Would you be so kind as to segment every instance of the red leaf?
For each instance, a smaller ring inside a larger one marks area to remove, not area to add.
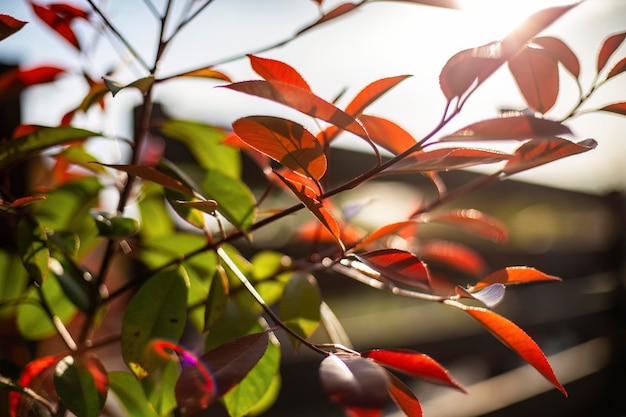
[[[532,43],[540,46],[556,60],[562,64],[566,70],[572,74],[576,78],[578,78],[580,74],[580,64],[578,58],[575,54],[569,47],[569,46],[559,39],[554,37],[539,37],[533,39]]]
[[[31,1],[30,3],[35,14],[45,23],[54,30],[78,50],[81,50],[80,45],[76,36],[70,25],[74,19],[79,18],[88,20],[88,12],[71,5],[63,3],[55,3],[45,6],[39,5]]]
[[[556,102],[559,90],[559,82],[558,61],[542,49],[532,47],[527,45],[516,55],[508,61],[509,68],[517,84],[529,107],[532,111],[544,114],[552,108]]]
[[[193,196],[194,192],[180,181],[169,176],[159,171],[152,167],[147,166],[133,165],[107,164],[100,164],[108,167],[113,168],[158,184],[169,189],[180,192],[189,196]]]
[[[36,359],[26,365],[22,371],[17,382],[19,386],[32,388],[37,391],[39,388],[34,386],[39,378],[44,372],[48,372],[51,381],[56,364],[62,356],[45,356]],[[31,408],[31,405],[23,401],[23,396],[18,392],[12,390],[9,394],[9,403],[10,413],[12,417],[18,417],[26,414],[27,410]]]
[[[423,415],[421,405],[419,401],[410,389],[399,379],[388,371],[388,376],[390,380],[390,385],[388,389],[389,395],[403,413],[408,417],[422,417]]]
[[[38,84],[47,83],[53,81],[61,74],[65,72],[65,69],[57,67],[49,66],[42,66],[26,70],[21,70],[17,76],[16,81],[20,82],[26,87]]]
[[[413,136],[395,123],[383,118],[366,115],[361,115],[359,119],[367,132],[371,141],[387,150],[393,154],[396,155],[401,153],[417,143]]]
[[[432,383],[444,385],[457,389],[463,392],[467,392],[463,386],[453,379],[446,369],[440,364],[429,356],[425,354],[413,351],[396,349],[392,350],[386,349],[377,349],[362,353],[362,356],[373,360],[383,365],[403,372],[415,377],[420,378]]]
[[[271,59],[263,58],[252,55],[248,55],[253,70],[263,78],[268,81],[276,81],[296,87],[311,92],[311,88],[301,75],[292,67],[280,61]]]
[[[254,80],[235,83],[224,86],[226,88],[267,99],[283,104],[303,113],[325,121],[368,140],[367,134],[354,118],[323,99],[304,89],[287,84],[275,81]]]
[[[403,229],[408,227],[412,227],[416,225],[416,221],[402,221],[404,222],[399,222],[385,225],[375,230],[357,244],[353,249],[356,250],[361,249],[374,242],[381,239],[397,233]]]
[[[443,148],[430,151],[418,151],[411,154],[383,172],[383,174],[402,173],[422,173],[430,171],[446,171],[499,162],[509,159],[512,155],[505,153],[491,150],[487,150],[467,148]]]
[[[429,274],[426,264],[413,254],[405,251],[394,249],[383,249],[355,255],[357,259],[386,278],[393,282],[428,291],[430,291]]]
[[[324,390],[332,401],[339,404],[348,409],[369,410],[367,415],[381,415],[375,411],[381,411],[388,400],[387,390],[389,386],[389,379],[386,372],[383,368],[371,361],[360,357],[340,357],[332,353],[321,362],[319,370],[320,379]],[[361,412],[353,412],[353,416],[362,416]]]
[[[327,162],[323,149],[315,137],[301,125],[286,119],[269,116],[250,116],[236,120],[232,125],[235,132],[239,138],[251,147],[304,176],[318,180],[326,173]]]
[[[304,241],[313,242],[336,243],[336,239],[327,228],[323,227],[318,221],[312,221],[310,222],[306,222],[297,229],[297,238]],[[363,232],[359,229],[349,224],[339,224],[341,240],[348,248],[355,244],[358,240],[362,238]]]
[[[0,14],[0,41],[6,38],[20,30],[27,22],[22,21],[15,18],[9,15],[4,14]]]
[[[531,267],[519,266],[509,267],[493,272],[471,287],[471,291],[479,290],[495,283],[499,283],[507,285],[522,284],[531,282],[546,281],[561,281],[561,279],[544,273]]]
[[[419,217],[419,221],[424,223],[439,222],[448,223],[460,227],[465,230],[487,239],[497,242],[502,242],[506,240],[507,236],[506,226],[498,220],[478,210],[472,209],[459,209],[440,213],[429,213]]]
[[[340,236],[340,228],[337,222],[325,206],[323,202],[319,200],[317,195],[314,190],[300,182],[297,182],[281,175],[277,172],[274,172],[279,178],[298,198],[321,223],[335,239],[337,243],[343,251],[345,248]]]
[[[626,102],[622,102],[618,103],[614,103],[603,107],[598,110],[614,113],[617,114],[624,116],[626,116]]]
[[[573,155],[589,151],[595,148],[597,144],[595,140],[589,139],[576,143],[560,138],[555,137],[548,139],[533,139],[525,143],[516,150],[514,156],[507,163],[503,169],[504,174],[510,175],[560,159]]]
[[[402,75],[398,76],[380,79],[371,83],[361,90],[348,105],[345,110],[346,113],[354,117],[356,117],[362,113],[364,109],[375,101],[392,88],[398,84],[411,76],[412,75]]]
[[[606,78],[607,80],[626,71],[626,58],[622,58],[609,72]]]
[[[482,275],[486,269],[486,265],[480,254],[476,251],[462,244],[446,241],[439,240],[426,243],[419,247],[419,255],[425,262],[430,263],[448,266],[462,272],[476,276]]]
[[[604,40],[599,52],[597,60],[597,71],[598,73],[604,68],[607,63],[609,59],[613,54],[619,47],[626,38],[626,32],[623,32],[612,35]]]
[[[492,333],[504,344],[520,355],[524,360],[532,366],[567,397],[567,391],[560,383],[554,373],[545,355],[531,337],[516,325],[507,319],[487,309],[467,306],[456,303],[453,305],[464,310],[483,325]]]
[[[533,138],[554,136],[561,134],[570,134],[571,132],[568,127],[556,121],[523,115],[515,115],[511,116],[484,120],[469,125],[439,140],[441,141],[488,140],[524,140]]]

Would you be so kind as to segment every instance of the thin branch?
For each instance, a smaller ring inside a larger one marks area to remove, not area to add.
[[[42,290],[41,286],[35,284],[40,300],[40,305],[43,309],[50,319],[57,332],[61,338],[68,349],[73,352],[77,351],[77,344],[73,339],[70,333],[57,315],[55,315]]]
[[[156,8],[151,0],[143,0],[147,8],[148,8],[155,18],[159,18],[161,17],[159,12]]]
[[[168,42],[172,40],[183,28],[197,17],[207,6],[211,4],[213,0],[206,0],[206,2],[202,5],[197,8],[194,12],[185,19],[181,21],[174,32],[170,37],[168,40]]]
[[[0,376],[0,387],[9,391],[13,391],[29,397],[33,400],[39,403],[43,406],[49,411],[51,415],[55,415],[58,412],[54,404],[53,404],[44,397],[38,394],[33,390],[31,388],[22,386],[7,378],[1,375]]]

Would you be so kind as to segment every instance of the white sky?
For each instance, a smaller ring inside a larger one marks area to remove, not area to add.
[[[285,61],[299,70],[318,95],[330,100],[346,87],[347,91],[340,103],[344,104],[362,87],[379,78],[405,74],[414,74],[369,108],[367,113],[388,117],[419,138],[438,122],[445,102],[438,86],[438,73],[449,57],[459,50],[489,42],[505,35],[534,8],[564,1],[506,0],[461,0],[466,10],[458,11],[394,2],[372,3],[347,16],[315,29],[290,44],[260,55]],[[217,62],[228,56],[249,53],[288,37],[317,18],[317,8],[312,0],[216,0],[206,9],[204,17],[188,27],[171,46],[160,69],[164,75]],[[570,124],[578,141],[593,136],[600,144],[593,151],[534,169],[515,178],[600,194],[616,189],[626,190],[626,118],[607,114],[584,115]],[[88,37],[96,45],[93,56],[80,57],[61,39],[37,22],[23,0],[0,0],[0,12],[32,23],[0,44],[0,60],[31,66],[45,63],[67,66],[78,73],[83,66],[96,67],[91,76],[98,78],[119,63],[123,46],[116,40]],[[176,117],[195,119],[226,126],[239,117],[252,114],[287,115],[310,125],[310,120],[272,103],[215,87],[218,82],[172,81],[159,88],[158,97]],[[597,50],[602,40],[611,34],[626,30],[626,0],[586,0],[545,32],[560,37],[578,54],[582,65],[582,86],[587,89],[594,75]],[[31,89],[24,99],[24,123],[55,125],[65,112],[80,102],[83,87],[69,77],[53,84]],[[468,103],[463,113],[446,131],[486,118],[497,116],[499,107],[524,107],[517,88],[507,72],[499,70]],[[113,21],[149,63],[155,49],[156,23],[141,0],[109,0],[104,3]],[[103,120],[93,114],[79,121],[111,133],[130,136],[130,107],[140,99],[135,91],[123,91],[109,103],[109,112]],[[626,99],[626,73],[614,79],[595,95],[590,105],[594,107]],[[563,87],[554,112],[555,118],[572,107],[576,85],[562,72]],[[217,67],[238,81],[256,77],[245,59]],[[136,67],[119,71],[115,78],[124,83],[144,75]],[[626,49],[623,45],[608,66],[626,55]],[[76,26],[82,33],[93,33],[85,24]],[[353,146],[351,139],[340,141],[340,146]],[[160,10],[163,1],[154,0]]]

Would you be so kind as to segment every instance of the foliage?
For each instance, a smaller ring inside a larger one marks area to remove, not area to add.
[[[441,304],[465,312],[531,365],[560,391],[567,394],[538,345],[521,328],[492,310],[503,298],[508,285],[560,280],[531,267],[515,266],[493,272],[463,288],[430,271],[429,261],[480,274],[469,248],[420,244],[420,224],[442,222],[498,243],[506,240],[506,226],[475,209],[438,210],[443,203],[487,184],[546,163],[593,149],[595,140],[572,141],[567,122],[579,115],[591,93],[626,70],[625,57],[611,64],[626,32],[611,35],[600,45],[594,81],[585,94],[580,81],[580,61],[563,40],[539,35],[575,5],[540,10],[504,39],[458,52],[442,68],[439,80],[447,105],[430,133],[417,139],[391,120],[366,113],[369,105],[408,78],[405,74],[371,81],[343,108],[317,94],[297,70],[286,63],[260,56],[263,51],[246,56],[259,79],[235,81],[212,65],[163,77],[158,65],[172,41],[211,1],[190,2],[176,25],[169,0],[164,12],[150,6],[162,31],[153,65],[147,64],[94,0],[84,8],[64,3],[29,2],[35,15],[80,54],[89,54],[87,43],[72,28],[77,20],[109,33],[126,47],[144,73],[137,79],[119,83],[114,72],[96,79],[82,74],[89,91],[57,126],[20,126],[0,143],[0,218],[9,241],[0,254],[0,316],[30,342],[60,336],[65,348],[53,355],[31,358],[16,379],[1,377],[2,387],[10,392],[10,415],[60,415],[98,416],[113,395],[130,416],[200,415],[219,400],[232,417],[258,414],[269,407],[279,391],[280,348],[275,332],[282,328],[295,349],[309,349],[321,355],[319,374],[323,390],[351,416],[380,416],[390,397],[407,416],[422,416],[419,400],[394,373],[398,372],[463,391],[464,387],[436,360],[420,352],[398,349],[375,349],[359,353],[346,343],[341,326],[325,302],[314,275],[321,270],[351,278],[382,291]],[[155,88],[184,76],[219,81],[222,88],[282,104],[317,121],[313,132],[297,121],[271,115],[244,115],[232,123],[232,132],[192,120],[151,120]],[[377,178],[399,172],[427,176],[438,191],[436,198],[418,207],[406,220],[364,232],[338,213],[332,197]],[[137,135],[121,139],[131,149],[128,160],[113,164],[101,161],[85,149],[91,139],[114,136],[73,125],[79,113],[106,111],[106,104],[123,89],[135,89],[142,98]],[[507,67],[527,105],[527,109],[472,123],[450,134],[443,130],[463,109],[472,95],[501,67]],[[253,240],[256,231],[301,210],[311,213],[315,224],[306,223],[292,238],[313,241],[316,252],[297,260],[270,248],[256,247],[253,254],[243,255],[240,243]],[[330,145],[340,134],[368,144],[378,163],[342,185],[328,187]],[[0,95],[10,99],[30,87],[68,76],[70,69],[42,66],[12,70],[0,77]],[[148,141],[150,135],[164,135],[184,145],[194,158],[193,167],[176,166]],[[447,190],[439,172],[496,163],[493,173],[453,190]],[[561,88],[561,69],[579,85],[579,97],[568,114],[559,118],[550,114]],[[317,1],[322,16],[281,45],[374,1],[363,1],[326,9]],[[47,171],[47,182],[20,189],[12,187],[11,178],[35,160]],[[108,371],[98,356],[98,347],[116,344],[128,371]],[[99,330],[115,302],[122,300],[121,333],[101,339]],[[258,164],[265,189],[253,188],[242,179],[241,158],[245,153]],[[0,39],[19,35],[26,23],[6,15],[0,15]],[[476,148],[477,141],[519,141],[519,147],[512,153]],[[102,191],[112,189],[119,195],[115,212],[101,209]],[[273,208],[267,196],[285,194],[297,199],[295,205]],[[605,104],[596,110],[626,116],[626,102]],[[329,343],[313,343],[309,338],[320,325],[327,328]],[[139,273],[125,274],[120,258],[139,266]],[[129,206],[138,207],[137,216],[130,215]],[[166,37],[165,26],[175,29]]]

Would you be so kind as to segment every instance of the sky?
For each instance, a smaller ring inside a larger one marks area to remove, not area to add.
[[[389,118],[419,138],[437,124],[446,103],[438,85],[438,73],[449,57],[459,50],[483,44],[503,37],[522,19],[540,6],[569,3],[562,1],[534,1],[459,0],[462,10],[450,10],[399,2],[383,1],[366,5],[354,13],[319,27],[281,47],[261,52],[260,56],[282,60],[298,70],[318,95],[330,100],[345,90],[338,104],[345,104],[363,87],[376,79],[404,74],[413,75],[369,108],[367,113]],[[199,20],[187,26],[166,53],[160,69],[163,75],[220,62],[235,55],[243,58],[216,67],[238,81],[256,78],[245,56],[288,38],[318,17],[317,5],[311,0],[214,0]],[[37,22],[24,0],[1,0],[0,12],[32,23],[0,44],[0,61],[28,66],[47,64],[66,66],[75,74],[88,67],[95,79],[113,70],[115,79],[125,84],[144,75],[138,67],[119,63],[129,57],[123,45],[112,36],[95,36],[91,27],[79,22],[74,28],[88,40],[92,54],[81,56],[47,28]],[[520,174],[515,178],[580,191],[599,194],[626,189],[626,117],[593,113],[572,120],[573,141],[595,138],[599,144],[595,150]],[[238,117],[254,114],[269,114],[292,118],[310,126],[310,120],[272,103],[215,87],[220,83],[176,80],[158,87],[157,98],[173,116],[204,121],[227,127]],[[594,78],[597,51],[602,41],[611,34],[626,30],[626,2],[622,0],[585,0],[543,33],[559,37],[573,49],[581,61],[581,84],[586,91]],[[23,114],[25,123],[55,125],[66,111],[78,104],[85,92],[83,85],[71,77],[66,77],[52,84],[33,88],[24,95]],[[148,0],[108,0],[99,2],[117,26],[149,63],[154,53],[157,25],[146,4]],[[523,101],[513,81],[506,71],[499,71],[470,99],[460,117],[446,128],[448,133],[475,121],[498,116],[500,107],[523,108]],[[76,122],[108,133],[131,136],[131,108],[141,99],[136,91],[124,91],[109,101],[106,117],[91,112]],[[596,92],[588,104],[590,108],[625,100],[626,74],[622,74]],[[577,99],[577,85],[561,70],[562,88],[555,109],[547,117],[557,117],[566,113]],[[365,149],[360,141],[346,137],[338,141],[338,146]],[[607,67],[626,55],[626,48],[623,44]],[[109,149],[106,154],[113,161],[121,155]],[[503,150],[513,150],[519,144],[503,144]],[[163,0],[154,0],[155,8],[163,10]],[[338,2],[328,0],[322,4],[328,9]],[[84,1],[75,0],[73,4],[88,7]]]

